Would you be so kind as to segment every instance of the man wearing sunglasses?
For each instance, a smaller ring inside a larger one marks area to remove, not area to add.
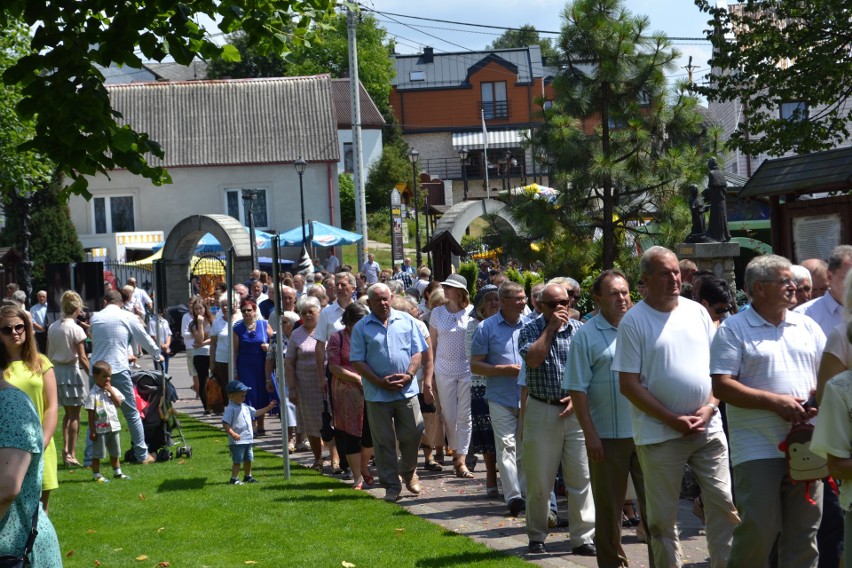
[[[640,261],[640,271],[647,290],[645,298],[626,313],[619,324],[612,370],[618,372],[620,392],[632,403],[633,436],[644,475],[648,528],[655,566],[680,567],[682,563],[677,527],[679,497],[684,465],[689,464],[701,484],[705,510],[707,542],[711,568],[725,567],[730,550],[733,530],[739,520],[731,497],[728,449],[710,379],[710,342],[715,328],[706,310],[698,303],[680,296],[681,283],[678,259],[672,251],[655,245],[645,252]]]
[[[544,543],[548,530],[549,500],[555,478],[561,461],[568,500],[568,513],[572,551],[576,555],[593,556],[597,553],[594,544],[594,507],[589,480],[589,472],[584,437],[567,391],[562,388],[564,369],[572,339],[581,324],[569,316],[570,300],[565,285],[550,283],[542,289],[539,305],[542,311],[541,315],[525,324],[519,334],[519,351],[526,364],[526,377],[527,397],[523,427],[523,463],[527,481],[526,526],[531,554],[546,554]]]
[[[779,557],[785,567],[809,567],[818,565],[817,532],[822,517],[823,491],[822,482],[798,483],[791,480],[785,455],[778,447],[790,431],[791,424],[806,423],[816,414],[816,409],[806,403],[815,387],[820,358],[825,346],[825,334],[811,318],[789,310],[795,303],[796,284],[789,260],[775,255],[756,256],[745,269],[745,286],[752,300],[751,309],[727,319],[716,333],[711,350],[711,369],[714,393],[726,403],[737,504],[743,522],[735,529],[728,568],[744,568],[766,565],[777,539]]]

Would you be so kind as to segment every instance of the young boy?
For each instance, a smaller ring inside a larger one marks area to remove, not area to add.
[[[226,387],[229,403],[224,412],[222,419],[223,428],[229,437],[229,447],[233,463],[230,484],[238,485],[258,482],[251,474],[253,455],[252,443],[253,437],[252,422],[257,418],[265,415],[278,405],[274,399],[264,408],[257,410],[244,403],[249,387],[237,380],[231,380]],[[242,482],[238,477],[241,463],[244,469],[244,477]]]
[[[97,361],[92,367],[93,378],[95,383],[85,401],[84,406],[88,412],[90,438],[93,442],[93,451],[91,465],[94,481],[98,483],[105,483],[110,481],[100,474],[100,461],[108,452],[114,472],[114,479],[131,479],[122,472],[119,461],[121,451],[120,444],[120,434],[121,426],[118,418],[117,409],[124,400],[124,396],[111,385],[111,366],[104,361]]]
[[[158,326],[159,328],[159,337],[160,353],[162,358],[163,370],[167,374],[169,370],[169,361],[171,354],[170,346],[172,338],[172,333],[164,312],[161,312],[159,317],[151,316],[148,323],[148,333],[156,343],[158,340]]]

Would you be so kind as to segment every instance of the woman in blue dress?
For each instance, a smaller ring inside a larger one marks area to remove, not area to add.
[[[257,306],[253,300],[245,298],[240,305],[243,320],[233,325],[234,343],[235,379],[242,382],[251,389],[247,392],[246,403],[255,408],[262,408],[268,405],[273,395],[266,389],[266,381],[265,362],[272,331],[271,327],[267,321],[259,317]],[[265,434],[264,417],[258,417],[257,422],[257,435]]]
[[[35,408],[27,395],[0,377],[0,463],[6,464],[0,470],[0,556],[19,556],[23,553],[32,524],[33,515],[38,507],[37,536],[30,558],[32,568],[62,567],[62,559],[56,534],[49,519],[41,507],[40,499],[42,491],[43,445],[41,422]]]

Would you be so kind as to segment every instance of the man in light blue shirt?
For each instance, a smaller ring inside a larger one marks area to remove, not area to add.
[[[138,463],[147,464],[155,462],[154,456],[150,455],[145,441],[143,424],[136,405],[128,358],[131,353],[131,340],[135,339],[137,343],[153,356],[155,362],[160,362],[159,349],[145,329],[141,321],[136,315],[120,308],[123,303],[121,294],[114,290],[106,293],[104,299],[105,307],[92,316],[90,329],[93,351],[90,358],[91,362],[106,361],[112,369],[111,383],[124,395],[125,401],[120,405],[129,429],[135,459]],[[90,461],[91,443],[87,436],[85,456],[86,462]]]
[[[416,495],[422,490],[415,471],[418,451],[424,426],[417,396],[419,389],[414,377],[421,364],[422,354],[428,348],[425,339],[410,315],[391,309],[392,293],[386,284],[378,283],[368,288],[368,302],[372,313],[356,324],[352,333],[350,348],[350,361],[361,376],[374,447],[375,458],[381,480],[386,487],[385,500],[391,502],[399,501],[401,490],[400,477],[410,492]],[[399,458],[397,454],[397,443],[399,447]]]
[[[501,304],[500,311],[479,324],[473,336],[471,348],[471,371],[486,378],[486,391],[505,501],[509,507],[510,514],[516,516],[524,509],[525,503],[523,497],[525,482],[516,441],[520,438],[520,387],[517,380],[522,360],[518,348],[518,335],[524,324],[521,317],[526,299],[524,287],[508,280],[502,284],[498,292]]]
[[[843,310],[844,281],[847,274],[852,267],[852,245],[839,245],[833,250],[828,261],[829,287],[825,294],[818,298],[796,307],[794,311],[807,315],[819,324],[826,336],[844,321]]]
[[[631,305],[628,281],[624,274],[616,270],[606,270],[598,276],[592,286],[592,294],[600,312],[578,330],[570,346],[562,387],[570,392],[576,414],[585,435],[585,443],[589,461],[590,480],[595,506],[595,540],[599,566],[627,566],[627,558],[621,544],[622,512],[627,489],[628,475],[632,475],[640,505],[640,511],[644,521],[646,507],[645,502],[644,479],[633,439],[633,431],[630,415],[630,402],[620,393],[618,374],[612,370],[618,324]],[[649,546],[649,566],[654,566]]]

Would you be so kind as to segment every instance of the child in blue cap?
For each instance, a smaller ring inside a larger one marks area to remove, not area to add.
[[[253,459],[253,431],[252,424],[255,419],[265,415],[276,406],[277,402],[273,400],[264,408],[257,410],[245,403],[246,393],[250,388],[238,380],[231,380],[226,387],[229,403],[224,412],[222,419],[223,428],[229,437],[229,447],[232,458],[232,473],[229,484],[240,485],[246,483],[257,483],[258,480],[251,475],[251,471]],[[244,470],[244,477],[241,482],[238,477],[241,464]]]

